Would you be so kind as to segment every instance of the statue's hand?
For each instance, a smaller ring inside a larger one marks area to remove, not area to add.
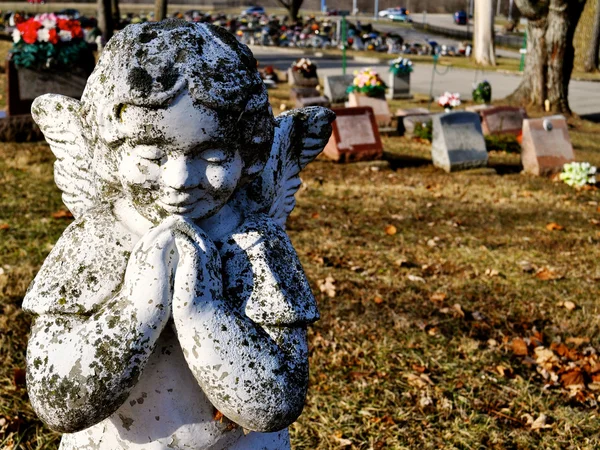
[[[130,257],[125,274],[123,293],[140,307],[146,307],[151,301],[160,322],[168,318],[170,310],[172,293],[172,282],[178,255],[175,247],[174,228],[180,219],[173,217],[169,217],[146,233],[135,246]]]

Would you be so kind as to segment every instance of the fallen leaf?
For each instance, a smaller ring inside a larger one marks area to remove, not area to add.
[[[410,281],[417,282],[421,282],[425,283],[425,279],[421,277],[409,274],[408,273],[407,277]]]
[[[215,410],[214,414],[213,415],[213,420],[216,421],[222,421],[223,417],[224,419],[224,414],[218,410]]]
[[[333,438],[338,442],[340,446],[348,446],[352,445],[352,441],[351,440],[334,435]]]
[[[557,280],[563,278],[564,276],[546,267],[543,267],[536,272],[535,277],[543,281]]]
[[[562,226],[554,222],[553,222],[546,224],[546,229],[550,231],[560,231],[564,230],[564,226]]]
[[[6,230],[10,228],[10,227],[7,223],[3,223],[1,224],[0,225],[0,230]]]
[[[414,374],[408,373],[410,374],[405,374],[405,378],[407,379],[408,384],[414,387],[416,387],[420,389],[427,387],[428,383],[420,376]]]
[[[444,301],[447,297],[447,296],[445,293],[441,292],[436,292],[430,296],[430,300],[434,302],[440,303]]]
[[[373,301],[377,304],[380,304],[384,302],[383,298],[382,298],[378,296],[376,296]]]
[[[62,209],[51,214],[54,219],[73,219],[73,216],[71,212],[65,209]]]
[[[320,290],[320,291],[324,293],[331,298],[335,297],[336,293],[335,280],[331,275],[327,276],[325,280],[318,280],[317,283]]]
[[[453,305],[452,307],[463,319],[465,316],[465,314],[460,304],[457,303]]]
[[[536,358],[535,362],[539,365],[549,364],[550,365],[554,364],[558,362],[558,358],[553,351],[547,348],[543,347],[535,347],[534,351]]]
[[[519,338],[515,338],[512,342],[512,350],[515,355],[520,356],[527,356],[528,354],[528,350],[527,345],[524,340]]]
[[[320,216],[321,215],[317,212],[315,212],[311,214],[311,218],[314,219],[318,219]]]
[[[566,343],[571,344],[573,344],[577,346],[581,345],[585,343],[589,343],[591,338],[587,337],[570,337],[566,339]],[[600,364],[598,367],[600,368]]]
[[[571,311],[575,309],[576,308],[576,304],[574,302],[570,301],[565,301],[563,304],[564,307],[569,311]]]
[[[388,235],[395,235],[397,232],[397,228],[393,225],[387,225],[385,228],[385,233]]]
[[[585,387],[585,382],[583,373],[578,369],[576,369],[565,373],[560,376],[560,380],[563,386],[566,387],[578,386]]]
[[[540,416],[531,423],[531,429],[534,430],[539,430],[544,429],[551,428],[551,425],[546,424],[548,418],[545,414],[541,413]]]

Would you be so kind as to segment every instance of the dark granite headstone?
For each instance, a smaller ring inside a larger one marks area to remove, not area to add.
[[[332,123],[333,131],[330,139],[324,150],[324,154],[328,157],[339,162],[345,162],[371,160],[380,159],[383,154],[383,149],[378,129],[372,108],[368,107],[357,107],[353,108],[333,108],[337,119]]]
[[[536,175],[544,175],[559,172],[565,163],[573,162],[575,158],[569,135],[567,123],[565,117],[560,115],[537,119],[524,119],[523,124],[522,147],[521,157],[524,171]]]
[[[482,132],[480,119],[477,113],[460,111],[434,115],[432,119],[433,125],[432,156],[433,164],[437,167],[441,168],[448,172],[486,166],[488,159],[485,141]]]
[[[410,73],[404,74],[395,75],[390,72],[389,76],[388,85],[388,89],[386,93],[386,98],[390,99],[409,99],[413,97],[410,93]]]
[[[348,95],[347,90],[354,80],[354,75],[337,75],[335,76],[328,76],[324,77],[324,95],[329,98],[332,104],[342,104],[348,101]]]

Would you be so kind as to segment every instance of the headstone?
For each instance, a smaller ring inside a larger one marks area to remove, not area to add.
[[[312,106],[319,106],[329,108],[330,104],[329,100],[323,96],[317,96],[313,97],[305,97],[297,98],[295,104],[295,108],[302,108]]]
[[[482,111],[495,108],[495,106],[487,104],[477,104],[475,105],[469,105],[465,107],[465,110],[469,112],[474,112],[479,113]]]
[[[562,168],[564,164],[574,161],[575,157],[569,135],[567,123],[564,116],[559,115],[544,118],[534,119],[525,119],[523,123],[522,148],[521,157],[524,171],[536,175],[545,175],[559,172]]]
[[[523,121],[527,116],[524,108],[520,108],[505,106],[493,107],[495,108],[484,109],[479,112],[481,118],[483,135],[512,134],[516,136],[520,135],[522,131]]]
[[[413,138],[415,128],[417,124],[424,124],[432,120],[432,114],[416,114],[412,115],[408,115],[402,118],[398,118],[398,123],[402,122],[402,128],[398,124],[399,132],[403,130],[403,135],[408,138]]]
[[[324,76],[324,95],[329,98],[332,104],[342,104],[348,101],[348,94],[347,89],[353,83],[354,77],[353,75],[337,75],[333,76]]]
[[[109,450],[156,449],[290,449],[288,428],[304,407],[308,381],[308,343],[304,329],[318,318],[317,305],[297,255],[283,227],[294,206],[300,171],[320,153],[329,140],[334,113],[317,107],[291,111],[274,117],[250,50],[219,27],[171,19],[159,22],[129,25],[114,36],[102,54],[80,100],[50,93],[35,99],[31,112],[56,156],[54,177],[75,220],[63,233],[29,287],[22,306],[36,317],[27,348],[27,390],[34,410],[49,427],[64,432],[60,448]]]
[[[418,116],[427,116],[426,119],[429,120],[429,116],[430,114],[428,109],[418,107],[420,108],[399,109],[396,111],[397,125],[397,131],[400,136],[406,135],[409,138],[414,130],[414,123],[406,121],[410,129],[408,132],[405,123],[405,119],[414,117],[418,120]]]
[[[388,88],[386,94],[386,99],[409,99],[413,97],[410,93],[410,73],[394,75],[391,71],[389,74]]]
[[[289,68],[288,71],[288,84],[293,86],[306,87],[315,87],[319,85],[318,76],[315,75],[314,77],[306,78],[299,72]]]
[[[486,166],[488,159],[485,141],[482,133],[480,120],[478,114],[470,112],[459,111],[435,115],[432,117],[433,125],[432,158],[434,165],[448,172]]]
[[[324,154],[331,159],[340,162],[346,162],[372,160],[380,159],[383,154],[383,149],[378,128],[372,108],[368,107],[356,107],[352,108],[334,108],[333,110],[336,115],[336,119],[333,123],[333,131],[329,141],[324,150]]]
[[[363,94],[349,93],[348,107],[372,107],[378,127],[387,127],[391,125],[392,117],[388,104],[385,98],[371,97]]]
[[[294,102],[301,98],[312,97],[318,97],[322,94],[316,88],[310,87],[293,87],[290,91],[290,100]]]

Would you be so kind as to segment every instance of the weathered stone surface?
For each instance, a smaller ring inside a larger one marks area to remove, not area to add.
[[[475,113],[459,111],[432,116],[433,126],[432,157],[434,165],[448,172],[486,166],[488,158],[486,147],[481,128],[479,116]]]
[[[521,134],[522,130],[523,121],[527,116],[525,111],[523,108],[519,108],[506,106],[498,106],[500,107],[487,108],[479,111],[481,118],[483,135],[512,134],[516,136]]]
[[[373,97],[361,94],[354,93],[350,93],[348,99],[348,107],[371,107],[373,110],[377,124],[381,127],[387,127],[391,125],[392,117],[389,107],[385,98]]]
[[[295,103],[299,98],[314,97],[319,97],[321,92],[317,89],[312,87],[307,87],[303,88],[299,87],[295,87],[290,89],[290,100]]]
[[[342,104],[348,101],[348,94],[347,89],[353,82],[354,76],[349,74],[343,75],[328,76],[324,77],[324,95],[329,98],[332,104]]]
[[[522,149],[521,156],[524,171],[536,175],[545,175],[559,172],[565,163],[571,162],[575,159],[573,150],[568,131],[568,126],[564,116],[552,116],[550,117],[535,119],[525,119],[523,123]]]
[[[399,109],[396,111],[397,123],[397,131],[400,136],[412,137],[415,125],[418,121],[425,122],[429,121],[431,115],[428,109],[424,108],[411,108],[407,109]]]
[[[322,151],[330,136],[334,113],[321,107],[303,108],[274,118],[252,53],[225,30],[211,25],[169,20],[125,27],[108,43],[80,101],[59,95],[45,95],[35,100],[31,111],[56,156],[55,179],[75,220],[60,237],[29,289],[22,307],[35,315],[27,352],[27,383],[31,403],[38,414],[51,428],[65,432],[60,449],[140,450],[144,448],[173,449],[289,449],[288,426],[301,414],[309,381],[306,326],[319,318],[316,302],[284,227],[300,185],[299,172]],[[215,418],[215,408],[225,415],[222,421]]]
[[[388,82],[388,88],[386,92],[386,98],[391,100],[392,99],[409,99],[413,97],[410,93],[410,73],[395,75],[390,72]]]
[[[333,123],[333,133],[324,151],[325,156],[339,162],[348,162],[381,159],[383,153],[383,149],[378,129],[372,109],[369,107],[356,107],[354,108],[333,108],[337,118]]]

